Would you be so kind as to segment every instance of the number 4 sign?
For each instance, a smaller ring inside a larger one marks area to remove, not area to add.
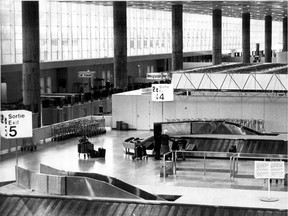
[[[31,137],[33,136],[32,121],[32,112],[24,110],[15,110],[11,111],[2,111],[1,114],[1,136],[7,139],[20,138],[26,138]]]
[[[173,85],[171,84],[152,84],[151,97],[152,101],[172,101],[174,100],[174,96]]]

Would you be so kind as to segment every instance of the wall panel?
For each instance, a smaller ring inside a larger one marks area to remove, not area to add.
[[[151,97],[146,95],[144,96],[137,95],[137,100],[142,102],[140,103],[150,103],[150,109],[141,109],[141,117],[145,116],[150,119],[149,126],[145,127],[141,126],[141,128],[146,130],[153,129],[153,123],[165,121],[173,119],[194,119],[198,118],[205,119],[220,119],[224,118],[241,119],[253,119],[264,120],[266,132],[287,132],[288,111],[287,104],[288,100],[287,97],[274,95],[274,96],[264,94],[252,96],[242,95],[237,96],[233,95],[225,95],[225,96],[218,94],[219,95],[201,96],[192,95],[190,96],[174,96],[174,102],[169,102],[163,103],[163,110],[161,103],[156,103],[151,101]],[[113,124],[115,128],[116,121],[124,121],[138,129],[134,119],[136,118],[135,113],[138,112],[139,103],[137,107],[130,103],[137,103],[131,99],[136,96],[130,95],[123,96],[124,95],[113,95],[112,113],[113,117]],[[119,112],[126,109],[128,112]],[[145,97],[145,99],[139,99],[139,97]],[[132,111],[132,107],[137,109]]]

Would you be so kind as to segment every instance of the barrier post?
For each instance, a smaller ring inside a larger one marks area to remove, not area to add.
[[[204,165],[204,176],[206,176],[206,154],[205,153],[207,152],[204,152],[204,163],[203,161]]]
[[[18,166],[18,139],[16,139],[16,174],[15,172],[16,177],[17,187],[19,187],[19,181],[18,177],[19,179]]]

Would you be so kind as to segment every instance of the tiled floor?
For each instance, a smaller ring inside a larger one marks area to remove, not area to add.
[[[129,137],[145,137],[153,133],[148,131],[120,131],[112,130],[101,136],[90,138],[90,142],[94,143],[94,148],[103,147],[106,149],[106,157],[102,158],[84,159],[83,154],[78,157],[77,148],[77,139],[72,139],[62,142],[52,143],[54,142],[39,145],[37,151],[31,152],[18,152],[18,165],[32,171],[39,172],[39,165],[40,163],[60,169],[68,171],[74,171],[93,172],[111,176],[122,180],[139,187],[152,193],[159,194],[180,195],[181,197],[175,202],[217,205],[246,206],[266,208],[271,208],[288,209],[288,197],[287,188],[282,181],[277,184],[274,181],[271,186],[271,196],[280,199],[276,202],[264,202],[259,199],[262,197],[268,197],[267,184],[261,179],[237,179],[234,181],[230,181],[229,173],[208,172],[205,176],[202,171],[177,171],[177,175],[168,177],[164,179],[160,177],[160,168],[162,161],[155,161],[152,156],[147,160],[132,161],[132,155],[125,154],[122,145],[123,140]],[[14,166],[16,165],[16,152],[1,156],[0,167],[1,173],[0,178],[0,182],[14,180],[15,176]],[[216,168],[229,169],[229,160],[209,159],[206,163],[207,168]],[[179,160],[179,166],[198,168],[203,167],[203,159],[190,158],[185,161]],[[240,161],[239,172],[245,174],[253,174],[254,170],[254,161]]]

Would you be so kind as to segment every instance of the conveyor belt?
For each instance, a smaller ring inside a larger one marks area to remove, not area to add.
[[[110,187],[115,187],[116,191],[119,190],[123,191],[140,198],[142,199],[149,200],[166,200],[156,195],[150,193],[132,185],[120,180],[119,179],[97,173],[78,172],[74,172],[68,171],[68,172],[61,170],[42,164],[40,164],[40,171],[42,174],[57,175],[64,175],[70,177],[83,177],[83,181],[86,177],[87,178],[95,180],[100,183],[100,182],[104,182],[110,185],[112,186]],[[100,188],[98,192],[102,191],[105,196],[105,193],[107,197],[111,197],[111,193],[110,195],[107,190],[106,192],[105,190]],[[67,185],[67,189],[69,185],[71,187],[72,187],[71,191],[76,190],[74,186],[73,181],[75,181],[76,180],[72,178],[72,183]],[[76,188],[82,188],[79,190],[84,190],[85,187],[86,189],[86,184],[82,185],[83,184],[79,183]],[[92,190],[93,188],[88,187]],[[115,198],[117,198],[116,195]],[[122,196],[118,197],[119,198]]]
[[[186,138],[185,138],[188,142],[186,146],[186,150],[189,151],[195,150],[195,146],[198,151],[228,152],[230,146],[235,145],[237,146],[237,152],[241,153],[264,154],[283,154],[283,155],[287,154],[287,141],[282,140],[278,140],[246,139],[248,140],[240,139],[231,139],[209,138],[201,138],[197,137],[193,138],[194,137]]]
[[[80,198],[50,197],[31,196],[27,195],[24,196],[20,195],[6,195],[0,194],[0,216],[13,215],[49,215],[53,216],[66,215],[83,215],[87,216],[92,215],[106,215],[104,216],[113,215],[117,216],[136,215],[147,215],[164,216],[171,215],[175,216],[198,215],[205,215],[209,216],[216,215],[246,215],[261,216],[265,215],[276,216],[282,216],[287,215],[287,210],[251,208],[245,207],[242,208],[238,207],[210,206],[198,205],[188,205],[164,202],[163,203],[143,202],[130,201],[126,202],[119,200],[89,200]]]

